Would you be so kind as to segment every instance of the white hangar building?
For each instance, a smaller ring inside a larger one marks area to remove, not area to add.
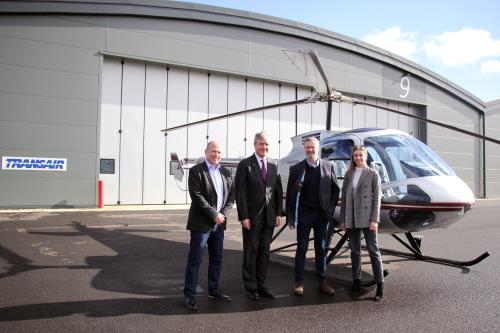
[[[0,207],[90,207],[98,205],[98,180],[104,181],[104,204],[171,204],[189,202],[188,196],[169,174],[170,151],[182,157],[201,157],[207,140],[218,139],[224,144],[226,157],[243,157],[253,153],[253,134],[263,129],[271,134],[271,157],[284,157],[291,149],[290,138],[300,133],[325,128],[326,102],[263,111],[199,125],[165,134],[160,129],[256,107],[311,96],[311,85],[282,53],[282,49],[312,49],[317,51],[331,83],[342,93],[402,111],[440,121],[487,136],[500,137],[500,100],[486,103],[448,80],[408,60],[355,39],[301,23],[244,11],[181,2],[145,0],[110,0],[106,1],[0,1],[0,155],[3,159],[0,174]],[[500,146],[371,107],[342,103],[334,104],[331,130],[341,131],[359,127],[376,127],[400,129],[417,137],[439,154],[470,187],[477,197],[500,196]]]

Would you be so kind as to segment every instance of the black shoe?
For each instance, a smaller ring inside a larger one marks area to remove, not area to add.
[[[383,282],[378,282],[377,285],[376,294],[374,298],[374,301],[378,302],[382,300],[383,298]]]
[[[222,293],[222,292],[216,290],[208,293],[208,298],[213,300],[217,300],[217,299],[222,301],[227,302],[232,300],[230,296]]]
[[[256,301],[260,299],[260,297],[256,290],[251,290],[247,291],[247,297],[252,300]]]
[[[258,290],[257,291],[259,295],[265,298],[271,299],[275,299],[275,297],[273,293],[267,287],[258,288]]]
[[[354,279],[353,282],[352,287],[350,292],[351,296],[355,297],[359,297],[359,296],[361,293],[361,280],[359,279]]]
[[[191,296],[186,296],[185,299],[184,304],[187,309],[192,310],[198,310],[198,306],[195,297]]]

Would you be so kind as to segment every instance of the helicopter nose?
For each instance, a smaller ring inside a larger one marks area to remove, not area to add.
[[[463,217],[471,208],[475,201],[473,193],[465,183],[459,178],[455,176],[430,176],[407,179],[393,184],[387,183],[383,185],[383,190],[382,209],[386,211],[389,221],[400,230],[412,232],[432,228],[436,228],[445,227]]]
[[[463,180],[456,176],[440,176],[435,179],[430,179],[431,183],[435,183],[436,189],[434,190],[433,201],[449,202],[462,203],[465,205],[472,205],[475,201],[475,197],[472,191],[469,187]]]

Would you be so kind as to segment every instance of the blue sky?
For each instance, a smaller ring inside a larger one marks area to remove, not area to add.
[[[368,42],[409,59],[457,84],[482,100],[487,101],[500,98],[500,0],[422,0],[418,1],[370,0],[312,0],[304,1],[282,0],[197,0],[193,2],[250,11],[306,23]]]

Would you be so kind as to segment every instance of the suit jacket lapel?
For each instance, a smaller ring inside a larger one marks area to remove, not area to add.
[[[304,159],[300,168],[298,176],[297,183],[299,183],[303,181],[303,176],[305,176],[306,169],[307,165],[307,159]]]
[[[205,177],[207,178],[209,182],[212,187],[212,189],[211,190],[215,192],[215,183],[214,185],[209,171],[206,162],[203,162],[202,166]],[[206,189],[210,192],[211,192],[210,189]]]
[[[273,167],[269,168],[270,163],[267,163],[266,161],[267,174],[265,183],[266,187],[268,184],[269,186],[270,180],[274,178],[274,169]],[[266,160],[267,162],[267,159]]]
[[[321,159],[319,159],[320,175],[321,178],[325,177],[328,173],[328,171],[327,166],[329,166],[325,163],[322,163]]]
[[[222,205],[224,208],[225,203],[227,202],[228,194],[229,190],[228,189],[227,179],[222,171],[222,166],[220,170],[221,172],[221,176],[223,184],[223,189],[224,193],[223,194],[223,201]]]
[[[327,183],[325,182],[321,180],[325,178],[325,176],[328,180],[330,178],[326,176],[330,175],[329,174],[328,166],[326,163],[322,163],[321,159],[319,159],[320,176],[320,180],[319,187],[321,189],[322,184],[325,186],[330,183],[329,182]],[[322,197],[321,193],[322,194],[323,194],[320,189],[320,202]]]
[[[362,172],[358,181],[358,183],[354,192],[354,194],[356,194],[360,186],[360,184],[362,184],[367,176],[368,173],[367,168],[366,166],[365,168],[363,168]]]

